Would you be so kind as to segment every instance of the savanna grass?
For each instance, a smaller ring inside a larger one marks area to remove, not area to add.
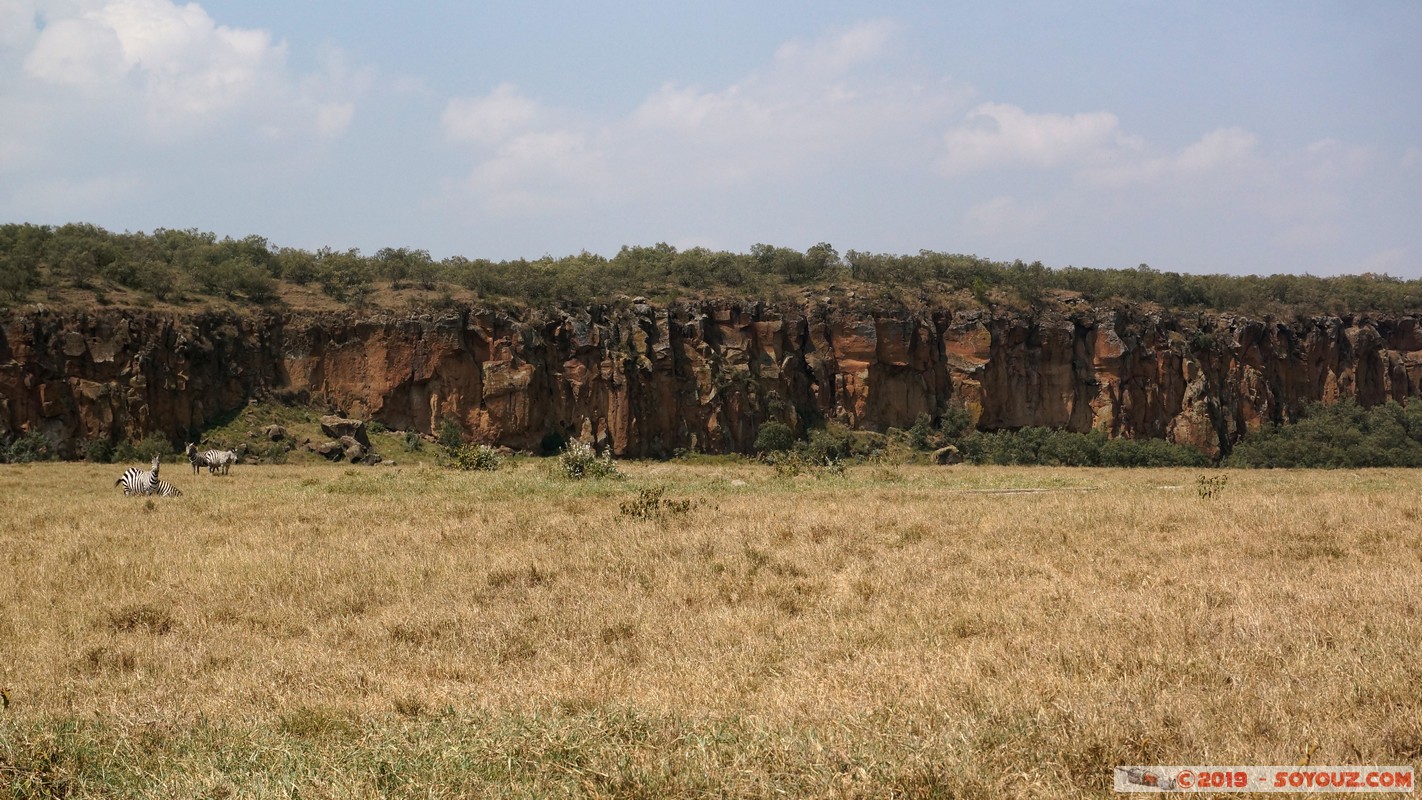
[[[71,463],[0,466],[0,682],[11,702],[0,714],[0,785],[16,796],[636,796],[1107,797],[1115,764],[1422,763],[1422,531],[1422,473],[1230,472],[1227,490],[1205,499],[1195,490],[1199,471],[851,466],[844,475],[778,477],[767,465],[620,464],[627,479],[569,481],[538,463],[515,460],[498,472],[320,466],[247,467],[227,479],[185,479],[183,496],[146,503],[111,490],[115,468]],[[687,510],[642,516],[622,512],[661,487]]]

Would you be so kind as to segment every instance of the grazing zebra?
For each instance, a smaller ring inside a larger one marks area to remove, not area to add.
[[[199,452],[195,444],[189,443],[186,449],[187,456],[193,468],[194,474],[198,474],[202,466],[207,466],[211,474],[227,474],[232,464],[236,463],[237,457],[235,451],[225,450],[210,450]]]

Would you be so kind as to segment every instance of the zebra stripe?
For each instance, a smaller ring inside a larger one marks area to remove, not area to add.
[[[227,450],[207,450],[203,455],[208,464],[210,473],[228,475],[231,466],[237,462],[237,456],[235,451]]]
[[[211,474],[227,474],[232,464],[236,463],[237,457],[235,451],[211,450],[199,452],[195,444],[189,443],[186,448],[186,452],[193,469],[194,474],[198,474],[202,466],[207,466]]]
[[[158,476],[160,465],[160,458],[155,456],[150,470],[144,471],[134,467],[129,468],[115,481],[115,486],[123,486],[125,496],[144,495],[152,493],[156,484],[160,483]]]
[[[151,485],[150,493],[165,497],[176,497],[182,495],[181,491],[176,487],[166,481],[160,480],[155,480]]]

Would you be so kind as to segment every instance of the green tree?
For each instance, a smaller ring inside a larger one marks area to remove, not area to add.
[[[41,270],[50,233],[49,227],[26,224],[0,224],[0,292],[10,299],[16,301],[22,300],[30,291],[39,286],[41,279]]]
[[[754,445],[754,449],[759,452],[783,452],[794,446],[795,440],[794,432],[787,424],[777,421],[768,421],[760,426]]]
[[[366,301],[373,289],[374,270],[366,259],[361,256],[358,249],[352,248],[340,253],[329,248],[323,248],[316,253],[318,275],[323,292],[339,302],[351,302],[359,305]]]

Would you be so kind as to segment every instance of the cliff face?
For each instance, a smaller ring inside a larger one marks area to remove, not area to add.
[[[164,314],[128,311],[0,313],[0,442],[37,428],[52,435],[74,454],[86,439],[136,437],[159,431],[175,443],[257,398],[313,403],[398,429],[431,432],[451,415],[478,441],[537,451],[546,436],[591,439],[621,456],[656,456],[681,448],[712,452],[749,451],[761,423],[775,418],[800,427],[822,417],[871,431],[911,425],[919,413],[934,414],[952,400],[964,403],[985,430],[1038,425],[1081,431],[1102,428],[1113,436],[1161,437],[1217,454],[1251,427],[1287,419],[1309,401],[1355,397],[1364,405],[1413,397],[1422,385],[1422,317],[1320,317],[1292,323],[1270,323],[1227,315],[1177,316],[1124,307],[1028,312],[919,310],[830,303],[791,305],[703,302],[656,307],[642,304],[512,316],[487,310],[412,316]]]

